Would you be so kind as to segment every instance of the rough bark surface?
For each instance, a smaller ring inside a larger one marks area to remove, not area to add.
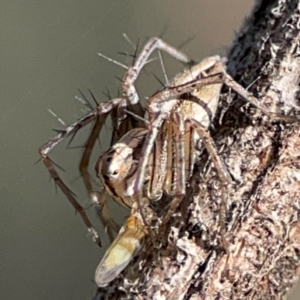
[[[117,280],[111,283],[109,288],[99,290],[95,299],[224,299],[283,299],[296,282],[299,274],[300,254],[300,128],[298,123],[288,124],[274,121],[230,91],[225,87],[220,102],[219,113],[214,122],[213,133],[216,144],[234,179],[233,183],[223,189],[212,164],[207,163],[208,157],[204,152],[190,181],[186,197],[165,232],[161,232],[158,240],[163,241],[160,247],[151,240],[147,241],[143,250]],[[300,113],[298,90],[300,70],[299,44],[300,32],[300,3],[295,0],[265,0],[256,2],[256,7],[238,35],[228,55],[228,72],[242,85],[246,87],[272,111],[285,114]],[[226,233],[224,236],[220,222],[220,209],[223,196],[226,201]],[[223,246],[222,237],[225,239],[226,252]]]

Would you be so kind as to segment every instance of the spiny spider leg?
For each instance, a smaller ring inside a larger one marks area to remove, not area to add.
[[[91,132],[88,139],[84,145],[84,151],[81,158],[79,166],[79,170],[84,182],[87,193],[92,201],[95,207],[97,214],[100,219],[102,223],[108,230],[108,234],[112,242],[114,237],[112,230],[116,233],[120,228],[111,216],[107,202],[107,193],[104,188],[100,193],[95,190],[92,183],[93,178],[90,175],[88,169],[91,155],[96,141],[99,137],[101,129],[105,122],[105,119],[98,116],[95,121]]]
[[[174,163],[175,165],[175,169],[168,170],[168,173],[171,174],[173,180],[169,180],[166,186],[175,184],[175,186],[171,186],[170,193],[171,195],[174,194],[174,197],[163,219],[162,223],[164,226],[173,214],[185,195],[185,186],[188,174],[190,170],[186,170],[185,159],[185,141],[186,143],[185,136],[185,125],[183,119],[179,113],[174,113],[171,117],[171,125],[175,134],[176,145],[175,150],[175,159]],[[186,155],[192,155],[194,154],[188,153]]]
[[[136,59],[131,67],[129,67],[123,79],[122,87],[123,95],[127,100],[126,104],[129,110],[136,115],[141,116],[144,114],[144,110],[141,105],[139,97],[134,84],[139,74],[144,66],[148,63],[150,55],[156,50],[162,50],[179,61],[181,61],[187,64],[191,64],[194,62],[182,52],[174,47],[168,44],[159,38],[154,37],[149,39],[140,54]],[[137,119],[133,119],[133,128],[144,127],[144,123]],[[112,60],[104,55],[99,53],[99,55],[111,61]],[[123,113],[119,115],[124,115]]]
[[[100,119],[99,124],[103,125],[104,121],[112,109],[121,103],[124,100],[121,98],[116,98],[118,99],[113,99],[106,103],[100,104],[91,111],[81,118],[63,130],[53,138],[48,141],[43,145],[39,149],[39,153],[44,163],[55,182],[57,184],[80,215],[88,229],[88,232],[91,234],[93,241],[101,245],[101,241],[97,232],[94,228],[87,215],[84,209],[78,202],[74,196],[72,192],[62,180],[54,167],[54,165],[48,155],[52,149],[62,141],[68,137],[75,133],[81,128],[85,126],[95,120],[99,115]]]
[[[224,84],[231,88],[238,94],[247,101],[249,102],[257,108],[266,115],[271,117],[274,121],[296,122],[299,122],[300,118],[300,116],[298,115],[285,115],[275,112],[270,111],[270,109],[263,104],[255,97],[238,83],[228,74],[226,72],[224,68]]]
[[[147,42],[140,54],[137,58],[132,66],[128,70],[127,74],[126,74],[122,85],[124,94],[132,105],[139,103],[139,98],[136,90],[134,84],[141,70],[147,62],[151,54],[157,49],[161,50],[166,52],[177,60],[181,61],[187,64],[193,62],[186,55],[177,49],[170,45],[166,43],[162,40],[156,37],[153,37]],[[135,112],[132,108],[131,111]]]

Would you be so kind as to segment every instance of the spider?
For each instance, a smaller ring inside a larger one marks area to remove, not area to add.
[[[203,141],[214,163],[223,184],[230,182],[231,177],[217,151],[213,141],[209,133],[208,128],[216,112],[221,87],[224,82],[234,89],[264,112],[272,115],[258,100],[230,78],[230,76],[224,72],[226,59],[215,56],[206,59],[176,76],[166,88],[152,96],[147,103],[147,110],[149,123],[148,130],[144,132],[144,140],[139,147],[139,162],[134,163],[134,172],[127,173],[124,169],[124,160],[127,155],[121,155],[115,150],[126,149],[127,142],[120,148],[121,143],[116,144],[112,149],[103,155],[96,164],[97,173],[108,190],[112,187],[118,186],[131,204],[132,213],[127,222],[120,232],[117,238],[109,248],[97,268],[95,276],[96,283],[100,286],[104,286],[118,275],[127,265],[135,254],[141,247],[141,241],[149,232],[148,228],[150,216],[154,214],[146,207],[150,202],[160,200],[163,194],[173,197],[171,204],[163,217],[163,223],[167,222],[180,203],[185,193],[185,185],[192,173],[197,153],[195,145],[199,139]],[[290,121],[296,121],[296,117],[273,114],[274,119]],[[124,193],[124,181],[127,186]]]
[[[163,194],[171,195],[173,199],[163,219],[163,225],[169,220],[185,195],[185,185],[188,178],[192,173],[196,155],[195,145],[200,138],[206,147],[217,170],[219,177],[224,185],[231,181],[231,177],[217,151],[208,129],[216,113],[220,91],[224,83],[266,114],[272,115],[275,119],[289,121],[299,120],[292,116],[282,116],[271,112],[252,95],[230,77],[225,70],[225,64],[226,60],[217,56],[207,58],[176,76],[166,88],[150,97],[146,106],[148,124],[142,132],[142,128],[146,125],[134,116],[143,117],[143,112],[134,84],[141,70],[154,50],[159,49],[165,51],[177,59],[186,63],[193,63],[188,57],[178,50],[158,38],[151,38],[147,43],[133,65],[126,73],[122,85],[124,97],[115,99],[99,104],[86,115],[62,131],[55,137],[43,145],[39,150],[41,157],[53,178],[82,217],[95,242],[99,242],[99,237],[85,213],[84,209],[76,200],[72,193],[60,178],[48,154],[57,144],[67,137],[75,133],[82,127],[95,120],[93,129],[85,146],[85,150],[81,159],[80,168],[87,190],[94,202],[100,204],[106,210],[106,203],[101,201],[102,195],[93,191],[87,169],[91,152],[106,117],[111,113],[114,117],[116,130],[113,135],[113,142],[123,133],[131,128],[135,128],[103,155],[99,159],[96,165],[96,170],[106,190],[120,204],[131,209],[131,214],[115,240],[104,256],[96,271],[96,281],[99,286],[105,285],[114,278],[126,267],[133,255],[140,247],[140,240],[149,232],[148,228],[152,213],[148,208],[149,201],[158,201]],[[121,246],[127,238],[127,247]],[[105,221],[114,224],[109,217]],[[123,250],[122,259],[117,258]],[[124,164],[127,154],[129,161]]]

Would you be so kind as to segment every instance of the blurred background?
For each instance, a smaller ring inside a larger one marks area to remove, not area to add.
[[[43,163],[33,164],[39,159],[38,148],[55,134],[51,129],[63,127],[47,110],[50,109],[69,125],[88,110],[76,98],[79,87],[87,96],[90,88],[99,102],[108,100],[101,92],[109,90],[113,97],[117,96],[120,82],[116,77],[122,78],[125,70],[118,66],[105,60],[96,54],[100,52],[130,66],[131,58],[117,53],[134,53],[134,48],[122,37],[125,32],[133,43],[143,45],[149,37],[163,34],[163,39],[176,47],[189,40],[181,49],[190,56],[198,60],[212,54],[224,55],[245,18],[251,11],[254,1],[227,0],[219,1],[191,0],[137,1],[111,0],[85,1],[74,0],[56,1],[44,1],[30,0],[23,2],[11,0],[1,2],[1,81],[0,116],[1,156],[0,191],[2,200],[0,223],[0,268],[1,272],[0,287],[0,299],[57,299],[91,299],[97,289],[93,281],[94,271],[109,243],[101,225],[96,219],[78,172],[78,166],[82,149],[66,149],[67,143],[60,144],[51,154],[52,159],[67,171],[60,173],[93,220],[101,234],[104,247],[100,249],[90,239],[82,221],[61,191],[56,189]],[[153,94],[160,86],[153,74],[164,80],[160,65],[157,61],[148,65],[139,78],[137,85],[142,99]],[[93,162],[106,148],[111,126],[107,124],[93,157]],[[182,65],[163,54],[167,72],[170,78],[182,69]],[[88,127],[75,137],[72,146],[82,146],[89,133]],[[113,214],[120,224],[125,220],[124,212],[112,204]]]

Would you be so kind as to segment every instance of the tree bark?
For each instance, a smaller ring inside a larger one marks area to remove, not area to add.
[[[113,281],[109,289],[99,289],[96,299],[262,299],[281,299],[285,297],[289,289],[294,286],[298,278],[300,257],[300,134],[298,122],[290,123],[276,122],[225,87],[220,102],[218,115],[215,119],[212,133],[221,155],[234,179],[233,183],[223,188],[212,164],[206,162],[209,157],[203,152],[194,174],[188,184],[187,194],[178,211],[173,217],[166,231],[160,233],[158,240],[163,241],[160,247],[151,240],[147,240],[144,248],[117,280]],[[265,0],[257,2],[252,14],[245,23],[228,54],[227,72],[238,82],[249,89],[270,111],[286,114],[299,114],[298,90],[300,69],[299,49],[300,27],[300,6],[297,0]],[[220,210],[224,197],[226,201],[226,234],[222,226]]]

